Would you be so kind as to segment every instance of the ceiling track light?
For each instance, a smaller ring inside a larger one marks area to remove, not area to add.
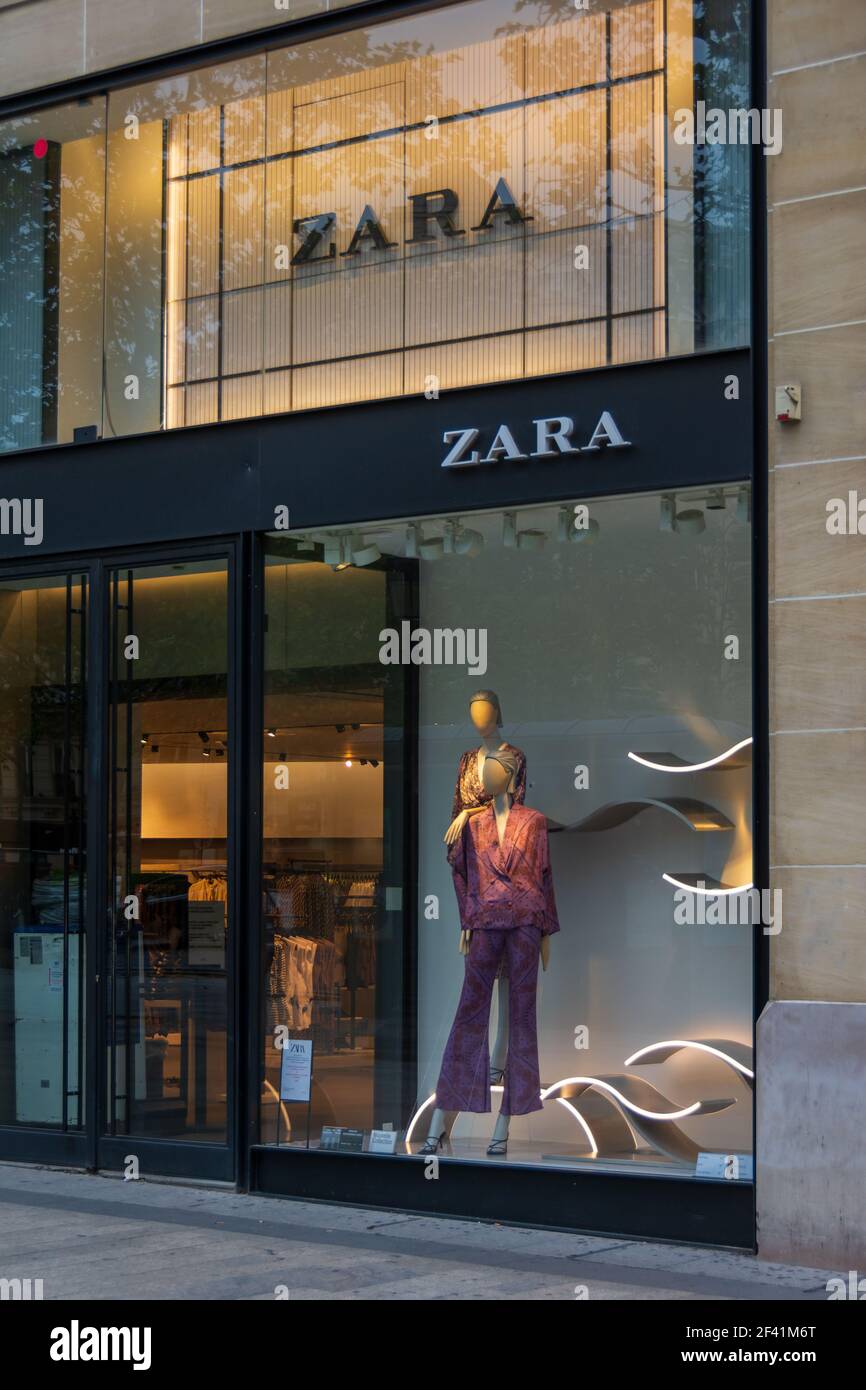
[[[678,531],[684,534],[697,535],[702,533],[706,528],[705,516],[703,510],[693,508],[677,513],[676,519]]]
[[[382,559],[380,548],[373,543],[365,544],[361,543],[358,547],[352,550],[351,556],[353,564],[359,567],[365,567],[373,564]]]
[[[519,533],[517,537],[517,545],[520,550],[536,553],[543,549],[547,539],[547,533],[541,530],[527,529]]]
[[[516,548],[517,542],[516,513],[512,511],[504,511],[502,525],[502,543],[505,548]]]
[[[455,549],[457,554],[470,558],[475,558],[482,553],[484,546],[484,538],[481,532],[467,528],[461,528],[455,540]]]
[[[418,558],[419,550],[419,545],[422,539],[422,532],[419,523],[409,523],[406,529],[405,548],[405,557],[414,559]]]
[[[659,529],[663,532],[675,532],[677,528],[676,507],[676,497],[672,494],[663,494],[660,499]]]
[[[706,505],[707,510],[726,510],[726,499],[722,489],[713,489],[707,494]]]
[[[419,546],[419,550],[421,558],[428,561],[433,561],[438,559],[444,554],[444,541],[442,536],[432,536],[420,542]]]
[[[324,541],[323,552],[324,562],[335,567],[342,562],[343,557],[342,544],[342,537],[337,533],[328,533]]]
[[[266,731],[267,736],[270,738],[276,738],[276,728],[268,728]]]
[[[209,744],[209,735],[206,731],[200,730],[197,731],[199,739],[201,740],[203,744]]]

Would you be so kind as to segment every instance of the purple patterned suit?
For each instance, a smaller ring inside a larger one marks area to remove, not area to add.
[[[510,809],[501,846],[492,805],[470,819],[449,852],[462,927],[472,932],[462,992],[445,1051],[435,1094],[439,1109],[490,1112],[489,1069],[489,1015],[493,985],[503,956],[507,962],[509,981],[509,1043],[502,1104],[503,1114],[524,1114],[541,1109],[536,1016],[536,990],[541,937],[559,931],[549,858],[546,819],[540,812],[515,803]]]

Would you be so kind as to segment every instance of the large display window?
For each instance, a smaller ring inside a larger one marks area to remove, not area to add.
[[[69,441],[78,429],[112,437],[469,386],[745,345],[749,342],[749,147],[735,143],[696,147],[676,140],[676,113],[696,106],[742,109],[749,86],[748,0],[606,0],[576,11],[573,0],[471,0],[110,92],[83,102],[0,123],[0,295],[8,331],[0,362],[0,449]]]
[[[678,494],[646,494],[319,530],[267,542],[265,730],[263,740],[265,842],[261,1140],[268,1145],[454,1157],[490,1163],[748,1179],[751,1175],[753,970],[751,775],[750,488],[731,485]]]

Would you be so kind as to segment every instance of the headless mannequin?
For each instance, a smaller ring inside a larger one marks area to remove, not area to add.
[[[491,794],[499,842],[502,843],[511,807],[512,776],[496,759],[487,759],[486,754],[481,770],[481,780],[486,791]],[[491,1069],[502,1070],[506,1064],[508,1040],[508,1006],[507,979],[499,978],[498,1024],[496,1045],[491,1056]],[[432,1114],[427,1143],[433,1142],[445,1133],[449,1133],[456,1118],[456,1112],[435,1108]],[[504,1146],[508,1139],[510,1116],[499,1111],[491,1144]],[[547,969],[549,960],[550,938],[543,935],[540,946],[540,953],[543,969]],[[471,931],[461,931],[460,948],[461,954],[468,954],[471,947]],[[462,817],[474,813],[464,811]],[[462,833],[464,819],[458,833]]]

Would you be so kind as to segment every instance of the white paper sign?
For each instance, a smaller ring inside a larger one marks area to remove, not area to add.
[[[301,1101],[306,1102],[310,1101],[313,1052],[313,1040],[287,1039],[283,1045],[281,1057],[280,1099],[286,1101]]]
[[[190,964],[225,966],[225,903],[221,901],[193,901],[188,903],[188,960]]]
[[[368,1152],[373,1153],[394,1154],[396,1149],[397,1131],[391,1130],[371,1130],[368,1148]]]

